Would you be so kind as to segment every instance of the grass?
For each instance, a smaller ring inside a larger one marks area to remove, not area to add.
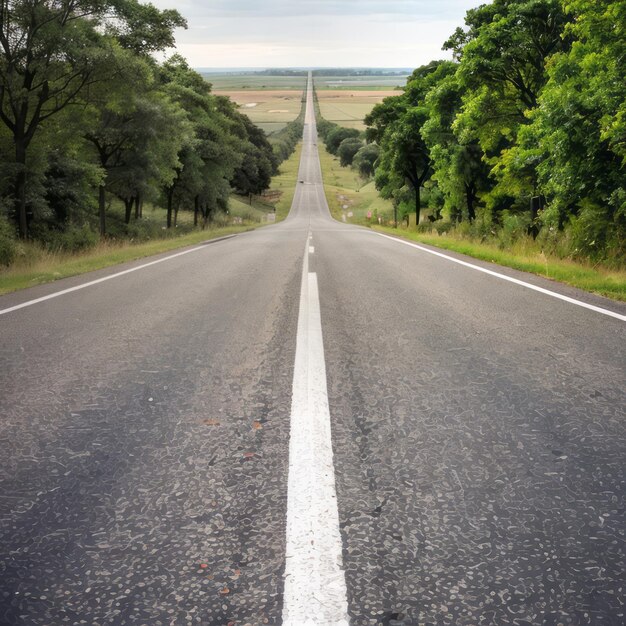
[[[11,267],[0,270],[0,295],[21,289],[50,282],[185,247],[216,238],[248,231],[264,224],[270,207],[256,199],[251,206],[242,197],[232,196],[230,204],[230,216],[244,218],[243,224],[216,227],[205,230],[194,230],[183,235],[149,241],[144,243],[133,243],[127,240],[105,241],[82,253],[74,254],[48,251],[34,244],[23,244],[23,253]],[[271,189],[283,192],[276,206],[276,222],[287,217],[295,191],[301,148],[300,143],[293,155],[281,165],[280,172],[272,181]],[[160,219],[164,221],[165,210],[155,208],[145,209],[153,220]],[[181,211],[179,215],[179,223],[186,224],[193,221],[193,213]]]
[[[477,242],[452,231],[441,236],[435,232],[423,233],[415,231],[415,217],[411,216],[408,229],[405,225],[394,228],[388,224],[392,218],[393,208],[391,202],[380,198],[372,182],[365,184],[352,169],[341,167],[338,160],[324,149],[323,143],[319,140],[318,144],[327,200],[333,217],[340,221],[370,226],[376,230],[428,245],[460,253],[474,258],[538,275],[619,301],[626,301],[626,271],[613,269],[567,259],[563,259],[544,253],[536,242],[529,238],[522,238],[504,250],[495,242]],[[382,224],[377,223],[376,216],[381,216]],[[368,211],[373,215],[371,219],[367,217]]]
[[[284,220],[287,216],[291,207],[296,187],[302,146],[302,142],[299,142],[292,156],[281,164],[279,174],[273,178],[271,189],[281,191],[282,195],[276,205],[276,221]]]
[[[354,170],[340,166],[339,159],[327,152],[321,138],[318,145],[322,170],[324,178],[324,187],[331,214],[336,220],[351,223],[369,225],[368,212],[375,221],[377,215],[387,216],[392,214],[393,208],[390,201],[385,200],[380,197],[372,182],[363,181]]]
[[[436,247],[460,253],[481,260],[531,273],[619,301],[626,301],[626,271],[611,269],[567,259],[562,259],[544,254],[537,245],[522,239],[510,249],[504,250],[495,244],[477,242],[448,234],[440,235],[433,233],[419,233],[402,227],[397,229],[387,226],[374,226],[377,230]]]
[[[9,268],[0,272],[0,295],[21,289],[55,281],[60,279],[77,275],[181,248],[219,237],[242,232],[253,228],[249,225],[223,227],[202,231],[196,231],[179,237],[156,240],[140,244],[133,244],[129,242],[104,242],[89,250],[79,254],[57,253],[34,248],[33,243],[27,246],[26,253],[35,260],[18,262]]]

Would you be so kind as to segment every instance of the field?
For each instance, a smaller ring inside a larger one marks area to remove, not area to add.
[[[211,83],[215,92],[247,90],[256,91],[260,90],[281,91],[287,90],[302,91],[306,88],[306,76],[277,76],[238,74],[216,73],[202,73],[202,75],[207,81]]]
[[[219,93],[222,95],[226,95],[241,107],[241,112],[245,113],[255,124],[265,130],[268,134],[278,131],[296,118],[300,112],[302,104],[302,92],[289,90],[232,90]]]
[[[250,90],[254,91],[261,90],[304,90],[306,83],[306,76],[275,76],[238,73],[219,73],[201,72],[203,77],[211,83],[215,92],[228,91]],[[393,90],[397,87],[406,85],[406,76],[331,76],[315,75],[314,79],[318,90],[364,90],[368,91],[379,90]]]
[[[214,92],[220,95],[229,96],[253,122],[269,134],[278,131],[296,118],[300,111],[301,101],[306,85],[306,76],[274,76],[239,73],[206,73],[201,73],[206,80],[212,83]],[[318,95],[322,116],[327,119],[345,127],[364,129],[363,119],[377,103],[387,96],[398,94],[397,87],[405,84],[407,77],[361,76],[315,76],[314,80]]]
[[[388,96],[398,95],[399,91],[367,90],[319,90],[317,79],[315,83],[322,117],[345,127],[356,128],[360,130],[364,129],[363,119],[371,111],[374,106]]]
[[[253,122],[269,134],[278,131],[298,116],[302,102],[302,92],[291,90],[261,90],[233,90],[220,92],[220,94],[229,96]],[[364,129],[363,119],[370,112],[374,105],[380,102],[387,96],[397,95],[398,91],[354,90],[323,90],[317,92],[322,116],[326,119],[347,127]]]
[[[369,91],[378,90],[387,91],[396,89],[398,87],[403,87],[406,83],[407,76],[391,76],[387,77],[381,76],[314,76],[315,83],[318,90],[362,90]]]

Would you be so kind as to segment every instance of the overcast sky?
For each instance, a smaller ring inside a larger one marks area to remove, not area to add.
[[[188,21],[189,29],[177,33],[178,51],[185,56],[193,67],[398,67],[412,68],[434,59],[449,58],[449,54],[441,51],[441,46],[457,26],[461,26],[467,9],[477,6],[486,0],[151,0],[158,8],[177,8]]]

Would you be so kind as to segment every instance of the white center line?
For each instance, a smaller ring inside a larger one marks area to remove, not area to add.
[[[492,276],[518,285],[561,300],[614,318],[622,321],[626,321],[626,316],[613,311],[584,302],[549,290],[477,265],[458,259],[414,243],[394,237],[380,233],[374,233],[389,240],[415,248],[419,250],[445,259],[449,261]]]
[[[305,247],[302,277],[293,386],[289,458],[286,558],[283,613],[283,625],[288,626],[347,626],[349,622],[347,607],[347,593],[342,561],[342,544],[340,532],[335,485],[330,421],[317,275],[309,272],[308,254]]]

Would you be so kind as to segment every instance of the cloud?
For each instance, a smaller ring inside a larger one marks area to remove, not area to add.
[[[441,46],[458,25],[462,25],[466,10],[480,4],[480,0],[183,0],[151,0],[159,8],[177,8],[190,24],[188,30],[177,32],[178,50],[187,57],[193,66],[219,67],[254,66],[325,66],[413,67],[433,59],[448,57],[441,50]]]

